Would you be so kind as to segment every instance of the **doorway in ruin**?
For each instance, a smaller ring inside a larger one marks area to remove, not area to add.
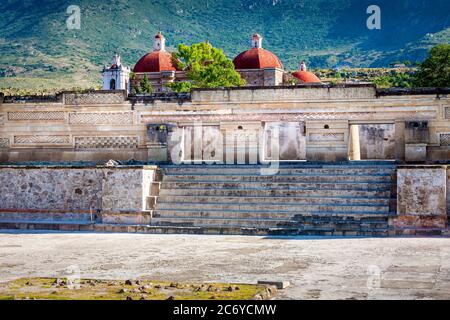
[[[187,126],[183,127],[182,156],[182,162],[192,164],[258,164],[260,160],[259,157],[259,140],[261,123],[246,123],[242,124],[230,123],[222,123],[218,125],[212,124],[207,124]]]
[[[183,148],[182,162],[189,164],[200,164],[207,163],[211,164],[215,163],[219,164],[223,162],[223,157],[224,153],[223,148],[223,141],[222,134],[218,126],[202,125],[195,125],[191,126],[186,126],[182,128],[183,132],[183,138],[182,142]]]
[[[358,161],[373,160],[377,161],[390,160],[395,160],[396,156],[395,135],[395,123],[378,123],[374,124],[363,123],[359,124],[350,124],[349,147],[349,154],[348,156],[350,161]]]
[[[302,162],[306,161],[306,131],[305,122],[266,122],[264,126],[263,147],[263,160],[266,162]]]

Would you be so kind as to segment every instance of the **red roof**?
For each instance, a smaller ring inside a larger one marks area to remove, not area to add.
[[[261,48],[253,48],[240,54],[235,58],[233,62],[236,69],[255,69],[276,68],[283,69],[283,65],[276,55],[269,51]]]
[[[165,51],[154,51],[147,54],[140,59],[135,66],[133,71],[137,73],[150,72],[173,71],[178,70],[175,66],[172,61],[172,55]]]
[[[310,72],[306,71],[298,71],[293,73],[292,74],[292,75],[304,83],[320,83],[321,81],[316,75]]]

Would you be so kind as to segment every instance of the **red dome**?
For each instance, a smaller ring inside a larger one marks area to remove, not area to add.
[[[172,55],[165,51],[154,51],[147,54],[140,59],[135,66],[133,71],[137,73],[150,72],[173,71],[177,70],[172,61]]]
[[[283,65],[276,55],[269,51],[261,48],[253,48],[240,54],[235,58],[233,62],[236,69],[255,69],[276,68],[283,69]]]
[[[321,83],[321,80],[314,74],[310,72],[306,71],[298,71],[293,73],[292,74],[292,75],[304,83]]]

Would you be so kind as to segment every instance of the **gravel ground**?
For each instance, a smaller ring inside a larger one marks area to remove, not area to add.
[[[259,280],[290,281],[292,286],[279,292],[278,299],[450,299],[450,239],[438,238],[283,238],[257,237],[120,234],[64,233],[22,233],[2,231],[0,235],[0,281],[8,281],[16,278],[38,276],[47,277],[63,277],[68,274],[79,273],[82,278],[115,279],[143,278],[174,281],[228,282],[238,283],[255,283]]]

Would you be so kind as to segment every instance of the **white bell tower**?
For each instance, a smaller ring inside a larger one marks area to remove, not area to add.
[[[263,37],[257,33],[252,36],[251,44],[252,42],[252,48],[262,48],[262,43]]]
[[[300,71],[307,71],[307,67],[305,61],[301,61],[300,66]]]
[[[153,50],[156,51],[165,51],[165,42],[166,42],[165,38],[162,34],[160,30],[156,35],[154,39]]]
[[[112,63],[111,67],[104,67],[102,72],[103,80],[103,85],[102,90],[126,90],[129,94],[131,89],[130,84],[130,76],[131,68],[125,67],[121,64],[121,59],[120,55],[116,53],[112,59]]]

